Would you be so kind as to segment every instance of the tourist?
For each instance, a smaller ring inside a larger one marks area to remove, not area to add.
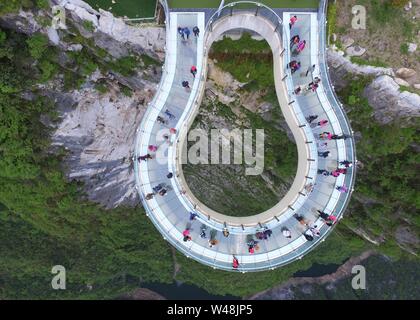
[[[290,49],[292,49],[294,45],[296,45],[300,42],[300,38],[299,35],[296,35],[292,37],[290,41]]]
[[[169,118],[170,119],[172,120],[176,118],[167,108],[164,113],[165,113],[165,116],[166,114]]]
[[[197,68],[194,66],[192,66],[190,70],[190,71],[194,78],[195,78],[197,72]]]
[[[347,168],[351,167],[352,166],[352,162],[345,160],[344,161],[340,161],[339,164],[345,166]]]
[[[329,132],[324,132],[319,135],[319,139],[326,139],[331,140],[333,136],[333,134]]]
[[[283,227],[281,230],[284,237],[290,239],[292,236],[291,232],[287,227]]]
[[[298,61],[293,67],[292,69],[291,67],[291,73],[293,74],[298,70],[300,69],[301,65],[300,61],[299,63]]]
[[[324,119],[320,121],[317,123],[318,128],[319,127],[323,127],[327,125],[328,124],[328,120]]]
[[[318,169],[317,172],[318,174],[322,174],[324,176],[329,176],[330,174],[331,173],[324,169]]]
[[[179,34],[180,34],[183,40],[185,40],[184,31],[185,30],[181,27],[177,27],[179,28],[177,29]]]
[[[229,233],[230,234],[227,228],[224,228],[223,230],[223,234],[225,237],[229,237]]]
[[[318,152],[318,156],[323,158],[327,158],[329,155],[330,151],[326,151],[324,152]]]
[[[187,81],[182,81],[182,87],[184,87],[186,89],[190,89],[189,82]]]
[[[308,241],[312,241],[314,240],[314,236],[310,229],[309,229],[305,231],[304,236]]]
[[[160,190],[159,193],[160,196],[165,196],[167,192],[167,189],[164,188]]]
[[[299,85],[296,89],[295,87],[294,93],[295,95],[299,95],[300,94],[302,90],[300,86]]]
[[[319,117],[317,116],[319,115],[311,115],[305,119],[308,121],[309,125],[310,124]]]
[[[146,200],[150,200],[154,197],[154,193],[149,193],[147,194],[146,194],[145,198]]]
[[[190,212],[190,215],[189,220],[191,221],[195,220],[198,215],[198,214],[194,212]]]
[[[334,134],[331,138],[335,140],[343,139],[345,140],[350,137],[344,134],[340,135],[338,135]]]
[[[297,19],[298,19],[296,15],[295,15],[291,17],[290,20],[289,25],[289,29],[292,29],[292,26],[296,23]]]
[[[170,171],[167,175],[167,178],[170,179],[173,177],[173,173],[171,172]]]
[[[264,240],[267,240],[270,236],[271,238],[272,233],[273,232],[269,229],[267,229],[263,231],[264,236]]]
[[[239,265],[239,263],[238,259],[234,256],[233,257],[232,267],[235,269],[238,269]]]
[[[306,225],[306,221],[305,221],[304,217],[298,214],[294,214],[294,218],[298,221],[299,221],[300,224],[305,225]]]
[[[189,39],[189,36],[191,32],[190,31],[188,27],[186,27],[183,29],[183,33],[187,36],[187,39]]]
[[[148,150],[152,152],[156,152],[158,150],[158,146],[154,145],[149,145],[148,148]]]
[[[182,234],[184,238],[183,239],[184,242],[191,241],[192,239],[190,235],[190,231],[187,227],[183,232]]]
[[[166,124],[166,120],[160,116],[157,117],[157,122],[161,124]]]
[[[142,161],[146,161],[150,159],[154,159],[153,158],[148,152],[148,154],[141,156],[138,157],[138,161],[140,162]]]
[[[176,134],[177,132],[178,131],[174,128],[170,128],[170,134]]]
[[[305,76],[307,77],[310,72],[312,74],[314,72],[316,65],[314,64],[311,66],[309,66],[306,72]]]
[[[257,232],[255,236],[256,236],[257,239],[262,240],[264,239],[264,233],[262,232]]]
[[[293,54],[294,55],[300,54],[305,48],[306,44],[306,40],[304,40],[299,42],[296,49],[294,49]]]
[[[347,187],[343,185],[344,186],[337,186],[336,189],[337,190],[342,193],[346,193],[348,192],[348,188]]]
[[[311,225],[310,227],[309,225],[309,230],[311,231],[313,236],[319,237],[320,236],[320,232],[317,228],[317,225]]]
[[[196,26],[193,28],[193,32],[196,37],[198,37],[200,32],[199,28]]]
[[[162,183],[161,183],[156,186],[152,188],[154,192],[154,193],[158,193],[165,185]]]
[[[204,224],[202,224],[200,230],[200,237],[204,239],[206,238],[206,234],[207,226]]]
[[[318,210],[317,210],[321,218],[325,221],[328,226],[332,226],[336,221],[336,217],[334,215],[328,214],[322,211]]]

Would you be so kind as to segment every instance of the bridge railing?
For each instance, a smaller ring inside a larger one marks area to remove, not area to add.
[[[328,0],[320,0],[320,3],[318,12],[319,34],[319,61],[320,75],[327,98],[337,117],[344,134],[350,137],[344,141],[346,152],[347,160],[352,162],[353,164],[349,171],[350,174],[346,174],[344,184],[348,186],[349,192],[341,194],[335,209],[336,214],[341,217],[349,203],[356,179],[357,167],[357,163],[355,141],[353,135],[354,134],[350,126],[350,121],[346,113],[343,109],[343,105],[338,98],[331,80],[327,60],[327,23]]]

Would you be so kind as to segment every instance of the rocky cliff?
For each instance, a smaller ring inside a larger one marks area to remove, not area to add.
[[[371,84],[365,89],[365,95],[371,105],[374,109],[374,116],[377,121],[382,124],[386,124],[396,119],[400,119],[404,122],[409,122],[411,118],[420,116],[420,97],[418,94],[404,90],[404,88],[410,86],[409,81],[406,87],[401,80],[405,82],[416,78],[417,71],[405,68],[401,68],[395,71],[391,68],[387,68],[368,66],[363,66],[352,63],[350,60],[339,53],[330,49],[328,52],[328,63],[330,67],[330,74],[336,90],[339,90],[348,84],[349,79],[359,76],[371,77],[373,79]]]
[[[161,76],[161,71],[159,66],[140,63],[129,77],[115,72],[105,72],[98,69],[85,79],[80,88],[68,91],[63,88],[63,75],[59,75],[47,84],[40,86],[39,91],[42,95],[49,96],[56,104],[60,120],[59,124],[55,125],[52,137],[53,148],[62,147],[66,150],[65,170],[69,179],[82,181],[88,198],[108,208],[112,208],[121,205],[138,205],[132,160],[136,131],[148,102],[152,99]],[[57,30],[51,27],[51,23],[46,24],[45,19],[51,22],[52,10],[42,10],[22,11],[0,17],[0,26],[30,35],[41,33],[47,35],[50,43],[60,49],[60,62],[66,62],[68,53],[76,51],[80,52],[84,47],[89,50],[106,50],[106,55],[103,59],[104,64],[111,63],[117,59],[127,56],[138,58],[148,56],[162,62],[164,55],[165,29],[159,25],[144,27],[127,25],[123,20],[116,18],[110,13],[102,10],[98,12],[82,1],[77,0],[59,1],[52,0],[51,5],[59,4],[65,8],[67,28]],[[69,35],[78,35],[83,42],[69,41]],[[101,93],[97,89],[98,83],[107,90]],[[131,93],[123,93],[123,86]],[[97,52],[92,54],[98,56]]]

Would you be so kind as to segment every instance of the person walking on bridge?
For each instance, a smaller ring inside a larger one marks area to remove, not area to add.
[[[190,31],[188,27],[185,27],[183,30],[184,34],[187,36],[187,41],[189,38],[189,36],[191,32]]]
[[[148,152],[148,154],[141,156],[138,157],[138,161],[140,162],[142,161],[146,161],[150,159],[154,159],[153,158]]]
[[[179,28],[177,29],[179,34],[180,34],[183,40],[185,40],[184,30],[185,29],[181,27],[177,27]]]
[[[235,269],[238,269],[239,265],[239,263],[238,259],[234,256],[233,257],[232,267]]]
[[[296,15],[295,15],[291,17],[289,23],[289,29],[292,29],[292,27],[296,22],[298,19]]]
[[[290,40],[290,49],[292,49],[294,45],[296,45],[300,42],[300,38],[299,35],[297,35],[293,36]]]
[[[330,151],[326,151],[324,152],[318,152],[318,156],[323,158],[327,158],[329,155]]]
[[[195,78],[196,74],[197,74],[197,70],[196,66],[193,65],[190,70],[190,71],[194,78]]]
[[[193,32],[196,37],[198,37],[200,32],[199,28],[196,26],[193,28]]]
[[[186,89],[190,89],[189,82],[187,81],[182,81],[182,86]]]
[[[300,54],[304,49],[306,45],[306,40],[302,40],[304,41],[300,41],[299,44],[298,44],[296,49],[294,49],[293,54],[294,55]]]
[[[306,118],[306,119],[308,122],[310,124],[319,117],[317,116],[319,115],[311,115]]]

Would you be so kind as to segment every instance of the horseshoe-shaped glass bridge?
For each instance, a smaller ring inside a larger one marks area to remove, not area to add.
[[[134,161],[135,165],[136,187],[147,215],[165,239],[188,257],[216,269],[231,270],[244,272],[273,269],[301,258],[325,239],[342,217],[352,194],[356,172],[355,144],[349,122],[335,94],[330,81],[326,61],[326,11],[327,1],[320,1],[319,11],[280,12],[257,2],[238,1],[219,8],[210,15],[206,12],[186,12],[170,11],[165,0],[161,1],[166,13],[166,54],[162,78],[154,98],[148,106],[137,132]],[[237,28],[251,30],[260,34],[269,44],[273,53],[274,77],[276,92],[282,112],[295,139],[298,151],[298,163],[296,176],[290,189],[283,199],[271,209],[251,217],[230,217],[211,210],[195,198],[185,181],[180,163],[182,147],[186,140],[187,132],[197,113],[204,94],[207,71],[208,52],[213,42],[226,32]],[[315,69],[306,78],[292,73],[288,65],[292,58],[290,39],[296,34],[306,41],[306,47],[299,57],[302,71],[315,64]],[[317,89],[306,94],[296,94],[295,89],[317,78],[321,79]],[[198,38],[192,33],[185,41],[178,32],[178,26],[187,27],[192,30],[196,25],[200,31]],[[321,126],[310,123],[309,117],[314,114],[329,121]],[[192,79],[189,68],[197,65],[197,75]],[[290,18],[296,15],[298,19],[293,28],[289,27]],[[190,79],[190,87],[187,91],[181,84],[186,79]],[[257,242],[258,250],[249,252],[250,245]],[[153,160],[140,158],[148,154],[153,155]],[[328,159],[319,155],[329,150]],[[191,212],[196,216],[191,221]]]

